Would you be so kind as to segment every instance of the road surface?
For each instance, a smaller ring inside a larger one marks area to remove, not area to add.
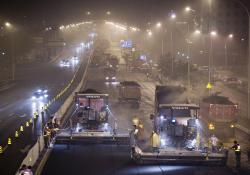
[[[16,85],[12,88],[8,90],[0,92],[0,146],[2,146],[4,150],[4,154],[0,154],[1,173],[8,174],[13,174],[20,164],[25,155],[36,141],[38,135],[42,135],[42,121],[45,123],[51,116],[47,112],[42,120],[41,114],[41,110],[45,103],[59,93],[69,82],[78,68],[79,64],[73,64],[69,67],[60,67],[60,59],[66,59],[62,57],[53,63],[38,63],[30,65],[17,67],[16,76]],[[33,100],[31,99],[33,92],[42,87],[46,87],[48,90],[49,99],[37,100]],[[40,117],[34,121],[32,126],[28,127],[25,126],[26,122],[33,118],[33,114],[38,109]],[[52,113],[56,112],[59,107],[63,102],[63,100],[58,100],[51,106],[50,111]],[[19,131],[21,124],[24,128],[24,133],[19,133],[19,137],[15,139],[15,131]],[[9,136],[12,140],[12,145],[6,146]],[[61,99],[66,98],[67,94]]]
[[[233,174],[230,169],[226,167],[198,166],[182,166],[178,165],[174,166],[166,165],[138,165],[131,161],[129,147],[125,146],[109,145],[90,145],[75,144],[73,145],[55,145],[51,154],[42,172],[42,175],[50,175],[55,174],[66,175],[70,174],[79,175],[85,174],[90,175],[212,175],[229,175]]]

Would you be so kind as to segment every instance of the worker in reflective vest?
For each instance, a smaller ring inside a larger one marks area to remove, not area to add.
[[[241,150],[240,145],[236,142],[238,141],[234,141],[234,145],[232,147],[233,150],[234,148],[236,160],[236,168],[240,168],[241,160]]]

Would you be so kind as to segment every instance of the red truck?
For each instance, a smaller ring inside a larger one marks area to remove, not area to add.
[[[214,134],[221,139],[228,139],[234,137],[234,127],[237,120],[238,109],[238,105],[230,101],[227,97],[217,95],[213,95],[208,97],[203,98],[203,99],[200,105],[200,115],[204,125],[204,128],[206,128],[211,132],[209,133]]]

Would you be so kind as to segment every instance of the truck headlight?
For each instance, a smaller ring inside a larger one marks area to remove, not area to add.
[[[107,80],[109,80],[109,77],[104,78]]]
[[[116,78],[117,77],[112,77],[112,80],[115,80]]]

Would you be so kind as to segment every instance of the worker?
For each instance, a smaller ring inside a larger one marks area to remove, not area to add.
[[[50,131],[49,127],[46,126],[44,130],[44,136],[45,148],[49,148],[50,147],[51,135],[51,129]]]
[[[37,118],[39,117],[39,114],[37,109],[34,113],[34,117]]]
[[[212,152],[216,152],[217,150],[218,142],[218,138],[214,136],[216,135],[213,134],[210,139],[211,143]]]
[[[153,152],[159,152],[160,142],[160,138],[159,134],[154,131],[153,131],[151,135],[151,143],[153,150]]]
[[[235,152],[236,164],[236,168],[239,169],[240,168],[241,160],[241,150],[240,146],[235,139],[234,144],[232,147],[232,150],[233,148]]]
[[[149,72],[146,73],[147,81],[149,78]]]

